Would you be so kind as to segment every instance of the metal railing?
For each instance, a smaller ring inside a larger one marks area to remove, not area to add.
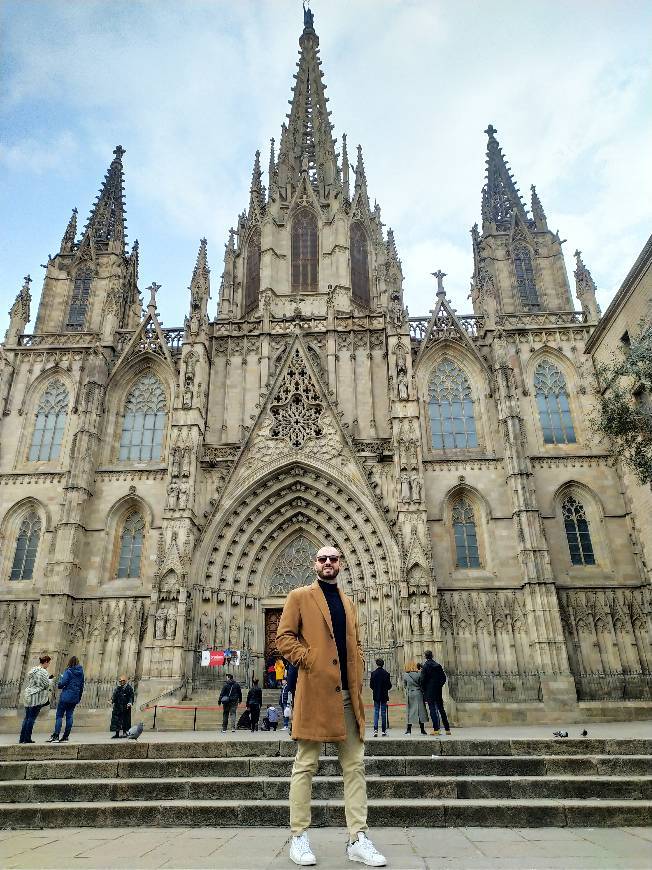
[[[638,700],[652,700],[652,674],[639,672],[623,672],[619,673],[591,673],[574,675],[578,701],[610,700],[615,701]]]
[[[448,673],[448,685],[451,698],[458,702],[522,703],[527,702],[537,702],[543,700],[540,675],[534,674],[474,672]]]
[[[87,680],[85,683],[82,698],[78,706],[83,709],[94,709],[105,708],[110,706],[113,693],[117,685],[116,680],[101,681],[103,680]],[[135,692],[138,685],[132,683]]]

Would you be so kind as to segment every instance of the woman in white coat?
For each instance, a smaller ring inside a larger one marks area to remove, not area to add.
[[[425,722],[429,719],[425,705],[421,684],[421,676],[419,672],[415,661],[408,661],[406,665],[405,671],[403,675],[403,683],[405,688],[406,700],[406,734],[411,734],[413,724],[419,724],[421,733],[426,735],[425,726]]]

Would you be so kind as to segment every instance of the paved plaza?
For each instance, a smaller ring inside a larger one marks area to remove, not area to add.
[[[5,831],[0,834],[0,865],[4,868],[86,868],[212,868],[228,870],[259,870],[294,867],[287,857],[288,832],[284,829],[204,828],[126,828],[87,828],[35,831]],[[479,870],[492,868],[530,870],[597,868],[604,870],[623,870],[652,867],[652,828],[556,828],[514,829],[473,827],[441,829],[407,828],[388,828],[372,831],[374,842],[388,859],[388,866],[394,870],[437,870],[444,868]],[[311,842],[318,858],[318,867],[335,869],[355,866],[344,857],[345,831],[340,828],[321,828],[312,830]]]

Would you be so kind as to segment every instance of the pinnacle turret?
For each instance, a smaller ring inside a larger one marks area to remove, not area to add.
[[[126,231],[124,196],[124,181],[122,159],[125,151],[119,144],[114,151],[114,157],[105,176],[103,184],[99,192],[84,230],[84,241],[91,236],[96,248],[107,250],[111,245],[113,250],[124,254],[125,247]]]
[[[207,259],[207,238],[201,238],[200,244],[190,286],[190,316],[188,324],[192,333],[196,332],[201,324],[206,321],[208,300],[210,296],[210,270]]]
[[[73,252],[77,233],[77,217],[78,211],[76,207],[73,210],[61,242],[59,254],[68,254]]]
[[[544,230],[548,229],[546,216],[541,202],[534,185],[531,185],[531,210],[533,219],[536,225],[537,229]]]
[[[29,274],[24,278],[24,282],[9,312],[10,320],[9,326],[5,335],[5,344],[13,344],[17,342],[19,337],[24,331],[30,319],[30,312],[31,294],[29,288],[32,280]]]
[[[268,198],[271,199],[273,195],[273,190],[275,187],[276,164],[275,153],[275,138],[270,138],[270,152],[268,170]]]
[[[584,263],[581,256],[581,251],[576,250],[574,254],[576,261],[576,268],[574,274],[576,281],[576,295],[581,304],[583,311],[590,322],[597,322],[601,315],[601,310],[596,299],[597,288],[595,283],[589,270]]]
[[[346,201],[350,199],[350,169],[347,146],[347,137],[345,132],[342,136],[342,181],[343,195]]]
[[[510,228],[513,214],[518,214],[524,222],[528,222],[527,212],[510,170],[495,135],[497,131],[491,123],[485,132],[488,136],[486,166],[486,183],[482,193],[482,208],[483,230],[492,223],[498,230],[505,230]]]

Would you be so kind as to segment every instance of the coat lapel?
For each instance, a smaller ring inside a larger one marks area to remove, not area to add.
[[[329,609],[325,597],[320,588],[317,580],[316,579],[309,588],[312,595],[321,612],[324,619],[329,629],[331,636],[334,636],[334,633]]]

